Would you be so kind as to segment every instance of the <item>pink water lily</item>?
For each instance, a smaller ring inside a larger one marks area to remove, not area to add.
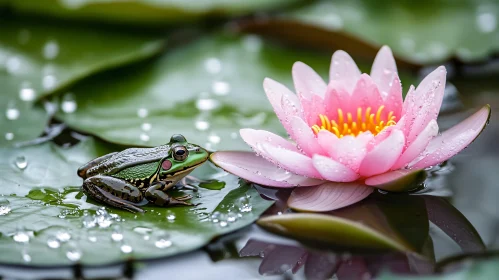
[[[373,187],[394,191],[394,185],[405,185],[417,178],[423,169],[446,161],[470,144],[484,128],[490,115],[490,106],[486,106],[465,120],[439,135],[438,125],[436,121],[442,102],[446,79],[446,69],[442,65],[424,78],[417,88],[411,86],[404,100],[395,62],[390,47],[384,46],[377,54],[370,75],[361,73],[352,58],[344,51],[336,51],[332,57],[329,85],[311,68],[302,62],[296,62],[291,70],[297,95],[283,85],[269,78],[264,79],[264,89],[279,119],[290,136],[291,141],[268,131],[243,128],[240,132],[242,139],[257,153],[243,152],[218,152],[212,155],[211,160],[227,171],[258,184],[276,187],[298,187],[287,202],[292,208],[313,211],[329,211],[352,204],[365,198],[373,191]]]

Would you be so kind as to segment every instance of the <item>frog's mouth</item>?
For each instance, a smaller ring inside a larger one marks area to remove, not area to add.
[[[187,175],[193,171],[196,168],[204,163],[204,161],[203,161],[189,167],[185,167],[184,169],[178,171],[173,174],[169,174],[165,177],[168,179],[172,179],[175,180],[176,178],[180,178],[179,179]]]

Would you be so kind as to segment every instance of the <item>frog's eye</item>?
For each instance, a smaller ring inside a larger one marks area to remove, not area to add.
[[[187,147],[181,146],[180,145],[173,148],[173,156],[175,160],[180,161],[184,161],[187,157],[189,152],[188,151],[186,148]]]

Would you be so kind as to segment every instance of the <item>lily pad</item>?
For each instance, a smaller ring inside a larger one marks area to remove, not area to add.
[[[483,61],[499,51],[499,28],[497,28],[497,18],[499,14],[499,6],[496,2],[464,1],[428,1],[423,5],[417,1],[375,1],[363,0],[349,1],[345,0],[335,1],[324,0],[313,2],[264,21],[257,20],[244,23],[243,28],[247,30],[285,38],[297,43],[323,48],[343,49],[355,56],[373,58],[380,46],[389,45],[397,58],[411,65],[421,65],[441,63],[455,57],[464,62],[476,62]]]
[[[140,24],[155,24],[170,23],[190,21],[205,16],[225,16],[238,15],[286,6],[301,0],[254,0],[250,1],[242,0],[205,0],[192,2],[180,0],[166,0],[162,1],[148,0],[111,1],[89,0],[70,1],[48,0],[43,1],[33,0],[15,1],[17,0],[5,0],[0,3],[20,12],[42,14],[63,18],[72,19],[79,19],[107,21]]]
[[[270,44],[254,36],[242,37],[226,34],[214,34],[167,53],[156,61],[132,68],[120,69],[99,75],[76,85],[72,88],[78,108],[74,113],[68,114],[60,113],[56,116],[75,129],[96,135],[108,141],[121,144],[152,146],[165,143],[171,133],[182,133],[188,139],[209,149],[249,149],[239,137],[239,129],[243,127],[257,127],[286,135],[264,93],[262,84],[265,77],[270,77],[284,82],[292,89],[291,70],[294,61],[301,60],[310,64],[326,76],[331,56],[291,50]]]
[[[147,213],[138,215],[114,208],[101,208],[103,205],[88,198],[80,191],[81,180],[76,175],[77,168],[87,161],[109,151],[109,147],[89,139],[71,148],[65,149],[53,145],[49,143],[32,147],[21,148],[14,150],[1,149],[0,188],[0,251],[0,263],[42,265],[61,265],[79,262],[86,265],[107,264],[131,258],[146,259],[168,256],[200,248],[217,236],[239,229],[250,224],[258,218],[273,202],[262,199],[250,185],[231,175],[217,174],[218,170],[208,164],[203,165],[197,173],[204,174],[202,179],[216,179],[225,183],[225,188],[218,190],[199,188],[191,202],[198,205],[191,207],[167,207],[145,206]],[[175,190],[174,196],[192,191]],[[20,155],[24,157],[24,161],[18,161]]]
[[[164,41],[156,37],[134,34],[118,33],[112,30],[101,29],[97,32],[90,28],[77,25],[70,26],[51,23],[7,18],[3,16],[0,22],[0,82],[2,89],[0,96],[0,111],[3,112],[0,118],[0,131],[4,134],[0,139],[0,145],[5,145],[12,142],[30,140],[40,135],[49,120],[52,109],[47,112],[38,106],[33,105],[34,101],[55,92],[63,90],[73,83],[97,72],[147,58],[159,52],[164,45]],[[72,94],[63,96],[61,103],[61,108],[66,111],[73,111]]]

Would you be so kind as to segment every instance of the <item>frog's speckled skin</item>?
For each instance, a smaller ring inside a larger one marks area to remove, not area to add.
[[[127,149],[121,152],[108,154],[91,161],[78,170],[78,175],[84,179],[82,190],[95,199],[119,208],[134,212],[144,212],[137,204],[143,201],[144,197],[149,201],[159,205],[191,205],[183,200],[190,200],[190,196],[175,198],[168,197],[165,192],[197,167],[208,159],[208,151],[196,145],[188,143],[182,135],[174,135],[168,144],[152,148],[135,148]]]

